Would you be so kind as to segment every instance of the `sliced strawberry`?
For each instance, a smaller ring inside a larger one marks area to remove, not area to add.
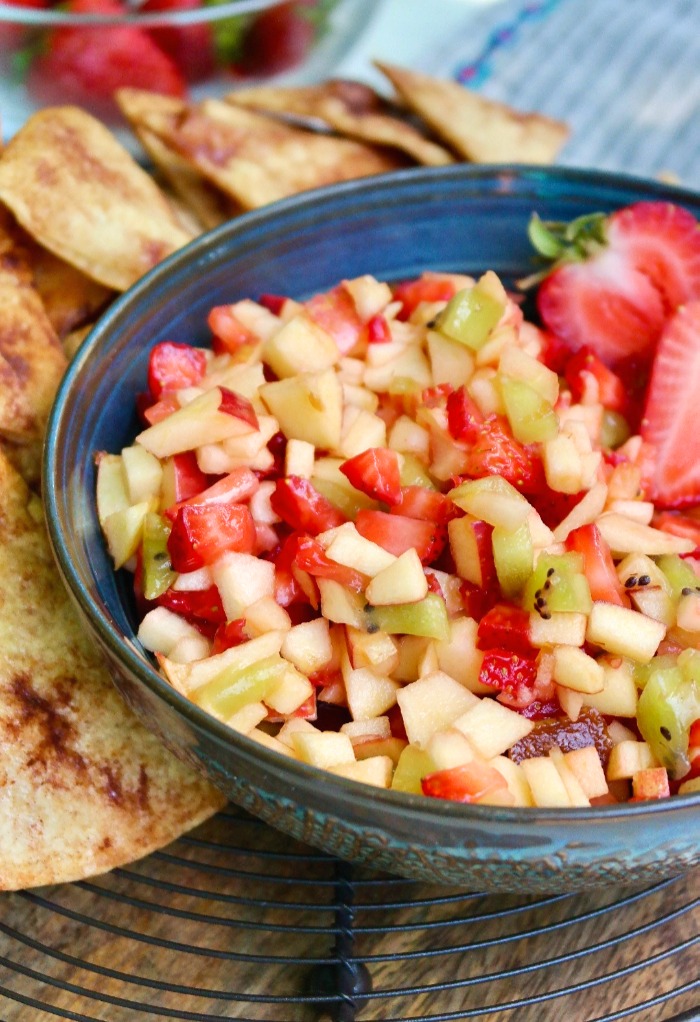
[[[661,202],[640,202],[616,211],[608,217],[603,214],[582,217],[570,224],[544,224],[535,217],[530,226],[530,237],[537,250],[555,261],[554,269],[541,281],[536,302],[544,324],[574,350],[587,346],[610,368],[629,358],[649,362],[667,317],[682,303],[700,297],[700,231],[694,216],[680,206]]]
[[[523,705],[533,701],[537,670],[534,660],[520,655],[508,649],[493,648],[485,651],[479,674],[479,682],[504,694]]]
[[[603,538],[598,528],[593,523],[572,530],[565,542],[567,550],[578,552],[583,556],[583,570],[589,584],[592,599],[604,601],[628,607],[629,603],[617,574],[609,547]]]
[[[416,550],[423,564],[430,564],[439,556],[446,542],[446,528],[432,522],[407,517],[403,515],[386,513],[381,511],[363,509],[358,512],[355,523],[357,530],[362,536],[398,556],[412,548]]]
[[[386,448],[370,448],[346,461],[340,466],[340,470],[355,488],[376,500],[380,500],[391,505],[398,503],[401,497],[400,468],[398,454],[393,450]]]
[[[564,374],[574,400],[579,403],[585,396],[591,403],[598,401],[606,408],[624,415],[627,414],[629,401],[626,389],[620,377],[611,370],[587,347],[582,347],[567,362]]]
[[[656,450],[656,462],[648,497],[662,507],[679,507],[698,502],[700,498],[700,444],[697,427],[697,401],[700,390],[700,299],[681,307],[670,320],[660,340],[654,362],[641,424],[641,434]]]
[[[166,608],[178,614],[193,624],[204,622],[218,626],[226,622],[226,616],[217,587],[213,585],[205,590],[190,591],[169,589],[156,599],[157,604]]]
[[[477,644],[480,649],[487,650],[497,647],[503,650],[518,654],[529,659],[535,658],[537,651],[530,645],[529,632],[530,615],[522,609],[509,604],[500,603],[490,609],[479,622],[477,637]]]
[[[461,514],[460,510],[448,497],[437,490],[433,490],[419,485],[412,485],[401,488],[398,500],[391,508],[391,512],[409,517],[442,524]]]
[[[181,507],[217,503],[239,503],[247,500],[258,490],[260,483],[258,478],[252,470],[244,466],[239,466],[230,473],[209,486],[205,486],[181,501],[164,510],[164,515],[172,521]]]
[[[229,621],[225,621],[218,626],[213,638],[212,655],[215,655],[228,649],[239,645],[249,640],[250,637],[245,629],[245,618],[241,618]]]
[[[429,302],[448,301],[455,295],[457,288],[452,279],[435,274],[426,273],[416,279],[400,283],[394,287],[393,292],[394,299],[401,302],[403,307],[398,316],[402,320],[408,320],[417,307],[422,302]]]
[[[491,475],[501,475],[517,489],[525,493],[537,492],[544,484],[544,471],[538,454],[533,450],[524,446],[513,438],[506,421],[499,416],[493,415],[486,419],[478,429],[476,438],[466,454],[465,476],[471,478],[481,478]]]
[[[479,438],[479,430],[484,420],[477,406],[467,393],[463,385],[448,395],[446,405],[449,434],[456,440],[474,444]]]
[[[203,505],[186,505],[180,508],[175,518],[167,544],[173,569],[178,572],[189,572],[213,563],[225,552],[232,551],[249,553],[254,549],[256,538],[254,521],[247,507],[236,504],[207,504]]]
[[[130,25],[112,25],[107,28],[100,26],[75,28],[71,27],[59,28],[50,34],[46,51],[41,53],[31,66],[26,86],[35,101],[49,105],[60,95],[63,101],[86,106],[95,113],[108,117],[119,113],[113,98],[114,90],[127,86],[184,98],[186,88],[184,77],[173,61],[143,29]],[[74,13],[121,15],[127,8],[114,0],[69,0],[66,9]]]
[[[348,588],[352,589],[358,592],[363,591],[368,581],[366,576],[352,568],[334,561],[328,557],[320,543],[311,536],[300,536],[297,541],[296,550],[293,563],[302,570],[315,577],[329,578]]]
[[[381,314],[376,314],[369,319],[365,327],[368,344],[390,343],[392,338],[389,324],[385,316]]]

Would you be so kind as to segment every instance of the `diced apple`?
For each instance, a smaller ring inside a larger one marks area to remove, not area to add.
[[[516,806],[529,807],[534,806],[534,801],[530,787],[522,767],[505,756],[496,756],[489,760],[489,765],[498,771],[505,780]]]
[[[365,622],[364,606],[366,602],[361,595],[345,587],[331,579],[318,578],[317,582],[321,598],[321,615],[330,622],[349,625],[358,629],[363,629]]]
[[[647,663],[651,660],[666,632],[666,625],[630,609],[602,601],[595,601],[588,619],[586,639],[613,654],[628,657],[636,662]]]
[[[300,758],[295,749],[279,741],[279,740],[258,727],[254,727],[247,732],[247,737],[262,745],[272,751],[287,757],[296,759]]]
[[[349,293],[353,300],[359,317],[365,323],[374,316],[383,312],[392,299],[391,289],[386,282],[380,282],[370,275],[363,275],[356,278],[343,281],[343,288]]]
[[[478,701],[476,696],[444,672],[436,672],[407,685],[399,690],[396,697],[400,707],[406,732],[410,743],[424,746],[433,733],[451,725]]]
[[[650,799],[665,798],[670,796],[670,792],[668,772],[665,767],[653,767],[638,771],[632,777],[633,795],[635,799]]]
[[[198,632],[196,632],[181,637],[169,651],[168,656],[172,661],[179,663],[188,663],[200,660],[208,656],[211,651],[211,643],[205,636]]]
[[[391,727],[389,717],[381,715],[376,717],[362,720],[354,720],[344,723],[340,728],[341,733],[347,734],[354,746],[364,741],[385,739],[391,737]]]
[[[606,510],[626,518],[647,526],[651,524],[655,509],[654,504],[650,501],[644,501],[640,499],[611,499],[606,506]]]
[[[557,645],[553,649],[554,661],[553,677],[557,684],[566,688],[583,693],[594,693],[601,692],[604,687],[604,672],[602,666],[594,659],[577,646]]]
[[[583,646],[586,636],[587,618],[585,614],[579,613],[552,612],[549,618],[541,617],[539,613],[533,611],[530,615],[529,634],[529,642],[536,648],[560,645]]]
[[[430,454],[430,436],[427,430],[406,415],[398,417],[391,428],[388,438],[388,444],[391,449],[400,452],[410,452],[427,462]]]
[[[339,764],[356,762],[352,744],[347,735],[331,731],[316,731],[312,733],[305,731],[298,731],[291,734],[293,747],[299,757],[302,761],[314,766],[325,768]]]
[[[228,551],[210,566],[212,577],[220,595],[227,620],[234,620],[244,615],[246,607],[265,597],[270,598],[274,597],[275,575],[274,563],[259,558],[251,554]]]
[[[436,648],[436,640],[430,640],[426,646],[418,661],[418,679],[434,673],[440,669]]]
[[[685,595],[681,595],[676,608],[676,626],[681,629],[689,633],[694,634],[700,633],[700,594],[694,590],[690,593]]]
[[[122,463],[129,499],[129,503],[133,504],[159,497],[163,473],[161,462],[153,455],[142,447],[135,444],[122,450]]]
[[[635,718],[637,708],[638,694],[631,663],[626,660],[604,658],[598,661],[603,671],[603,689],[597,693],[587,693],[584,697],[584,704],[596,709],[602,714],[612,717]]]
[[[405,635],[397,638],[399,661],[396,667],[392,672],[393,677],[400,682],[408,682],[417,680],[421,675],[421,667],[425,653],[432,641],[427,638],[420,636]]]
[[[422,778],[431,773],[435,772],[436,767],[427,751],[409,743],[403,750],[396,765],[391,785],[392,789],[417,794],[422,794],[421,782]]]
[[[310,480],[314,472],[315,456],[315,449],[313,445],[304,440],[294,438],[288,440],[285,452],[285,474],[299,476]]]
[[[333,651],[328,622],[323,616],[294,626],[286,633],[281,646],[281,654],[304,674],[308,676],[327,666],[333,657]]]
[[[460,577],[481,588],[485,586],[490,575],[493,571],[493,558],[491,534],[492,527],[470,515],[448,521],[448,535],[450,547],[457,573]]]
[[[482,416],[487,417],[491,415],[505,415],[505,407],[502,396],[498,374],[494,368],[490,366],[477,368],[467,384],[467,392],[477,406]]]
[[[610,720],[607,725],[607,729],[608,735],[613,745],[618,744],[623,741],[637,741],[637,735],[634,731],[617,720]]]
[[[208,683],[226,670],[241,670],[269,657],[279,653],[285,633],[280,631],[268,633],[195,663],[185,664],[174,664],[166,657],[159,657],[159,663],[167,678],[178,691],[189,697],[199,688]]]
[[[631,553],[641,553],[650,556],[691,553],[695,548],[694,540],[647,526],[618,514],[609,512],[600,516],[596,525],[615,556]]]
[[[248,704],[232,715],[224,721],[230,728],[243,734],[248,734],[253,728],[257,728],[260,723],[267,717],[268,709],[262,702],[254,702]]]
[[[547,440],[542,444],[542,456],[546,480],[550,488],[558,492],[573,494],[580,492],[583,488],[584,470],[581,456],[573,440],[562,432],[555,437]]]
[[[365,409],[350,405],[346,405],[343,414],[341,429],[341,438],[336,453],[348,459],[360,454],[369,449],[386,447],[387,440],[386,431],[386,423],[381,417]]]
[[[306,311],[302,311],[281,325],[264,343],[262,351],[262,360],[270,366],[277,377],[282,378],[291,377],[304,372],[318,372],[334,366],[340,358],[340,353],[334,338],[310,318]]]
[[[456,728],[452,727],[434,732],[427,743],[426,750],[433,760],[436,770],[448,769],[472,761],[476,755],[475,750],[465,735]]]
[[[115,569],[122,567],[136,552],[140,544],[145,517],[152,508],[150,502],[146,501],[113,512],[102,522],[102,526],[110,554],[114,562]]]
[[[495,475],[463,482],[447,494],[455,504],[478,519],[507,530],[513,530],[525,523],[532,508],[528,501],[509,483],[502,476]]]
[[[277,419],[281,429],[287,437],[304,440],[316,447],[333,450],[340,442],[342,419],[342,387],[334,370],[330,368],[324,371],[300,373],[296,376],[268,383],[260,388],[261,397],[270,411]]]
[[[347,626],[346,631],[348,651],[353,668],[368,667],[376,673],[387,676],[393,673],[399,664],[399,643],[397,639],[382,632],[366,632]]]
[[[395,556],[377,544],[361,536],[353,523],[348,522],[332,530],[332,540],[326,547],[326,553],[329,558],[337,563],[353,568],[371,578],[383,571],[397,560]],[[320,542],[325,545],[323,536],[328,534],[321,534]]]
[[[346,669],[342,670],[347,702],[353,720],[368,720],[382,715],[396,703],[399,686],[398,682],[377,673],[368,668]]]
[[[479,674],[483,658],[483,651],[477,648],[478,627],[477,622],[470,618],[462,616],[451,619],[449,625],[450,632],[447,640],[435,642],[435,648],[439,668],[476,694],[485,694],[491,691],[488,687],[479,682]]]
[[[365,591],[366,598],[373,606],[382,606],[394,604],[410,604],[422,600],[428,593],[428,582],[419,556],[415,549],[410,548],[372,578]]]
[[[447,337],[435,330],[427,330],[427,346],[434,384],[448,383],[456,388],[468,382],[474,373],[474,357],[467,347],[458,342]]]
[[[608,781],[632,778],[637,772],[651,768],[657,765],[654,760],[653,754],[648,744],[642,741],[623,741],[612,747],[608,763],[607,774]]]
[[[308,679],[290,664],[283,672],[278,680],[267,692],[264,698],[265,704],[272,710],[284,716],[290,715],[305,703],[311,696],[314,690],[312,685]]]
[[[291,717],[285,721],[276,736],[278,741],[292,749],[294,748],[293,735],[298,732],[311,733],[316,733],[320,730],[307,719],[300,717]]]
[[[599,481],[594,484],[561,522],[554,528],[553,539],[558,542],[563,542],[573,530],[582,526],[596,522],[604,507],[607,499],[608,489],[605,483]]]
[[[588,799],[600,797],[608,793],[608,785],[598,752],[594,744],[570,751],[564,754],[564,760],[575,775],[583,791]]]
[[[522,715],[512,710],[493,699],[483,698],[473,703],[466,711],[452,722],[453,726],[464,734],[476,751],[487,760],[503,753],[518,741],[532,731],[534,724]]]
[[[258,427],[226,410],[226,403],[221,389],[216,387],[202,393],[187,404],[137,435],[136,441],[157,458],[161,460],[171,455],[200,447],[205,444],[213,444],[230,437],[256,432]]]
[[[98,519],[102,527],[106,519],[115,512],[125,510],[131,503],[128,493],[122,465],[122,455],[102,453],[99,458],[97,473],[96,496]]]
[[[138,639],[145,648],[153,652],[161,652],[167,656],[179,640],[185,636],[198,635],[202,637],[200,633],[182,617],[164,607],[155,607],[144,615],[138,630]]]
[[[571,721],[577,721],[584,704],[584,698],[583,693],[562,686],[556,685],[556,695],[562,709]]]
[[[578,780],[577,776],[570,766],[563,753],[558,747],[554,747],[550,751],[549,755],[555,766],[565,786],[571,805],[575,807],[582,807],[589,806],[590,802]]]
[[[549,756],[542,756],[523,760],[520,764],[530,788],[535,806],[545,808],[562,808],[571,806],[571,800],[566,787],[554,762]]]
[[[394,768],[394,764],[391,758],[387,756],[373,756],[360,761],[332,765],[328,767],[329,771],[337,776],[382,788],[390,788]]]
[[[364,741],[353,741],[353,747],[358,761],[377,756],[387,756],[396,766],[407,744],[406,740],[392,736],[387,738],[368,739]]]
[[[700,792],[700,777],[695,777],[681,783],[678,789],[678,794],[685,795]]]
[[[259,636],[271,630],[288,631],[292,628],[290,616],[285,608],[279,605],[273,597],[263,597],[246,607],[245,614],[246,629],[252,638]]]
[[[364,376],[364,386],[378,393],[390,392],[398,379],[410,380],[419,390],[432,385],[432,376],[429,364],[419,345],[408,345],[403,347],[395,357],[380,366],[367,366]],[[373,345],[375,349],[389,346],[379,345]]]

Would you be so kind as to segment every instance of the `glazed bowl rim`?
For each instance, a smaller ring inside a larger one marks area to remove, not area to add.
[[[247,213],[201,235],[153,268],[115,300],[84,340],[68,368],[57,393],[49,421],[43,455],[43,496],[49,537],[58,566],[68,590],[99,639],[121,665],[180,716],[224,746],[229,745],[244,758],[259,760],[272,773],[289,777],[289,791],[310,791],[319,778],[319,769],[281,755],[231,729],[171,687],[142,652],[138,653],[90,596],[83,577],[70,555],[71,529],[62,523],[56,486],[60,438],[70,431],[69,401],[73,388],[78,386],[84,364],[95,348],[104,345],[103,335],[113,334],[130,308],[148,300],[149,292],[191,262],[202,251],[215,251],[223,244],[235,247],[237,239],[259,226],[356,194],[377,205],[378,197],[412,181],[418,186],[453,180],[531,181],[551,177],[578,189],[593,185],[622,190],[643,190],[650,200],[700,203],[700,192],[633,175],[576,168],[510,164],[486,165],[457,164],[444,167],[410,168],[309,191]],[[700,805],[700,792],[647,801],[577,808],[504,807],[461,803],[371,786],[322,771],[325,785],[332,785],[342,798],[373,813],[384,803],[390,812],[400,811],[417,822],[456,826],[492,822],[522,825],[572,826],[660,816]],[[489,195],[507,197],[507,189]],[[103,361],[110,348],[103,347],[100,357]],[[337,812],[343,812],[340,797]]]

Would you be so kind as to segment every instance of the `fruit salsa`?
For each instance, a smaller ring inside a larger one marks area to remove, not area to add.
[[[433,271],[394,285],[363,275],[304,301],[267,294],[210,311],[211,349],[166,339],[150,351],[147,391],[137,398],[143,429],[123,452],[98,454],[97,512],[116,568],[132,571],[141,641],[173,688],[228,726],[278,753],[356,781],[442,799],[510,806],[567,807],[641,800],[700,790],[700,494],[695,402],[700,375],[700,232],[694,218],[679,206],[643,202],[608,216],[588,217],[568,225],[530,223],[532,241],[554,263],[537,276],[536,313],[526,319],[521,292],[510,293],[492,270],[477,278]]]

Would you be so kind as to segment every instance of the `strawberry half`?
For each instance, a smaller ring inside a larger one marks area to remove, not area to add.
[[[668,316],[683,302],[700,297],[700,231],[694,216],[680,206],[663,202],[639,202],[608,215],[598,214],[581,217],[569,224],[545,223],[533,216],[528,234],[536,250],[555,263],[552,269],[525,283],[541,281],[536,301],[543,323],[573,350],[587,346],[608,366],[615,367],[634,359],[643,364],[649,362]]]
[[[700,455],[697,424],[698,394],[700,390],[700,299],[681,307],[669,321],[658,344],[648,389],[641,427],[641,436],[655,448],[656,458],[648,498],[661,507],[679,507],[700,501]]]

